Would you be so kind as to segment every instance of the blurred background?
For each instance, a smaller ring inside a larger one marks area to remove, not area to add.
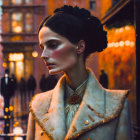
[[[8,76],[12,82],[11,87],[11,97],[9,100],[9,106],[6,111],[4,108],[5,104],[4,100],[4,96],[0,93],[0,140],[4,139],[6,137],[12,139],[16,139],[19,137],[14,137],[14,134],[18,134],[17,131],[24,135],[18,139],[25,139],[27,127],[27,122],[29,110],[29,103],[33,95],[40,92],[45,91],[54,87],[61,74],[54,77],[49,76],[46,68],[41,58],[41,51],[38,44],[37,30],[42,19],[47,16],[52,14],[55,9],[64,5],[64,4],[81,7],[90,10],[92,14],[100,19],[104,26],[104,28],[107,32],[108,44],[107,48],[103,52],[91,54],[85,64],[93,70],[98,80],[106,87],[110,89],[129,89],[130,93],[128,98],[129,100],[132,117],[132,122],[134,133],[134,138],[138,140],[140,127],[139,116],[140,118],[140,104],[138,101],[140,98],[138,86],[139,88],[140,79],[138,75],[139,69],[139,64],[138,60],[140,55],[138,53],[140,42],[138,35],[140,34],[140,28],[136,25],[140,24],[140,18],[138,14],[140,3],[138,0],[0,0],[0,80],[5,76],[5,69],[9,70]],[[9,119],[8,125],[11,136],[4,135],[5,124],[4,120]],[[104,85],[104,80],[102,80],[102,76],[105,75],[106,85]],[[45,82],[48,86],[41,84]],[[50,80],[52,87],[49,85]],[[8,115],[4,115],[8,112]]]

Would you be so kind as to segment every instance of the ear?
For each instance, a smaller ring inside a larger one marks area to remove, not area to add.
[[[86,45],[84,40],[80,40],[78,43],[76,48],[77,54],[80,54],[84,52],[85,51],[85,47]]]

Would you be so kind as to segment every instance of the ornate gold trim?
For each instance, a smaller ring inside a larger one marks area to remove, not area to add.
[[[93,122],[95,121],[93,117],[92,119],[92,116],[88,115],[89,119]]]
[[[73,128],[72,132],[76,132],[77,130],[77,129],[74,125]]]
[[[43,119],[44,124],[48,119],[49,118],[44,118],[46,119]]]
[[[46,130],[42,124],[41,124],[39,120],[36,116],[32,108],[32,102],[34,99],[38,94],[37,94],[35,95],[34,95],[29,104],[29,109],[33,116],[35,120],[39,125],[42,129],[42,131],[44,131],[48,137],[50,137],[51,140],[54,140],[52,136],[53,135],[46,131]]]
[[[93,108],[89,105],[86,106],[92,111],[95,112],[96,115],[101,118],[104,118],[104,114],[99,113]]]

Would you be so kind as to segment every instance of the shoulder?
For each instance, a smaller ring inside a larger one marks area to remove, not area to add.
[[[104,90],[106,93],[106,95],[115,100],[116,99],[117,100],[118,99],[122,99],[122,100],[126,98],[128,96],[129,92],[129,90],[117,90],[119,89],[115,90],[109,89],[104,89]]]
[[[108,115],[111,115],[111,113],[115,115],[116,116],[118,116],[124,107],[124,106],[126,103],[126,102],[128,103],[127,97],[129,93],[129,90],[114,90],[104,89],[105,93],[106,103],[106,107],[107,111],[106,109]]]
[[[30,106],[29,104],[30,110],[31,112],[35,112],[39,110],[46,109],[48,109],[51,101],[52,93],[53,95],[53,90],[52,90],[45,92],[36,94],[32,99],[30,102]]]

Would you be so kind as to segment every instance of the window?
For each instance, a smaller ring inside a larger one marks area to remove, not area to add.
[[[25,13],[17,12],[16,13],[12,13],[11,16],[11,31],[15,33],[16,33],[27,32],[25,33],[33,32],[33,14],[28,12],[29,13]]]
[[[33,0],[11,0],[11,3],[14,4],[18,5],[23,4],[32,4],[33,2]]]
[[[90,0],[90,10],[95,10],[96,8],[96,4],[95,0]]]
[[[25,3],[28,4],[32,4],[33,2],[33,0],[25,0]]]
[[[22,13],[18,12],[17,13],[13,13],[11,16],[11,20],[12,32],[18,33],[23,32],[23,17]]]
[[[32,32],[33,30],[33,14],[31,13],[26,13],[25,16],[25,32]]]
[[[11,0],[12,4],[22,4],[23,2],[23,0]]]

